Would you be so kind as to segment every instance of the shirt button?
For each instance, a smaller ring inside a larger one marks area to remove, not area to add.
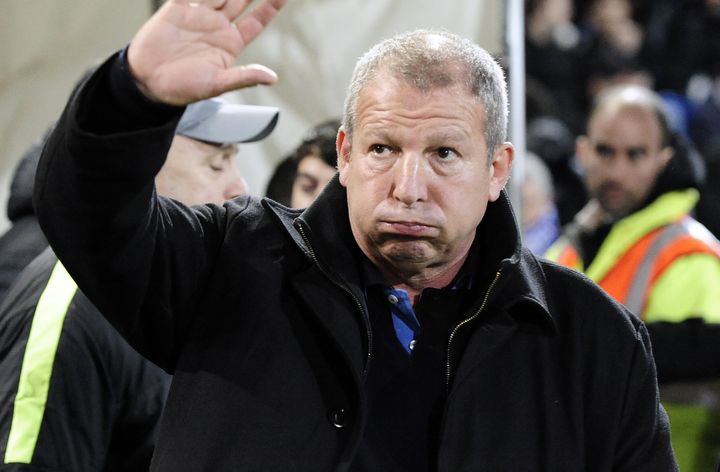
[[[414,340],[410,341],[409,346],[410,351],[413,351],[416,344],[416,340],[412,339]]]
[[[329,418],[331,423],[335,428],[340,429],[344,428],[347,424],[347,417],[346,410],[342,408],[337,409],[329,411]]]
[[[397,296],[393,294],[389,294],[387,298],[390,303],[394,305],[395,304],[397,304],[399,300]]]

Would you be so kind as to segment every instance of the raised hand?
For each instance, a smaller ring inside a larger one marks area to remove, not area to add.
[[[151,99],[168,104],[182,105],[219,95],[228,91],[253,85],[274,83],[277,79],[276,73],[264,66],[255,64],[237,66],[233,63],[246,45],[259,35],[288,0],[264,0],[251,11],[238,19],[248,7],[252,0],[199,0],[195,2],[184,0],[168,0],[142,27],[131,41],[128,52],[128,59],[130,70],[141,90]]]

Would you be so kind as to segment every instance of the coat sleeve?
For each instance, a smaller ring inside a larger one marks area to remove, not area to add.
[[[681,323],[661,322],[653,322],[646,325],[651,337],[654,356],[658,372],[659,384],[690,380],[708,380],[720,377],[720,323],[707,323],[702,318],[688,318]]]
[[[628,374],[625,397],[620,420],[620,433],[617,438],[614,471],[648,471],[677,471],[678,469],[670,442],[670,427],[668,417],[659,401],[659,394],[656,377],[656,372],[647,331],[643,324],[637,324],[637,339]]]
[[[102,317],[82,294],[51,252],[45,251],[20,275],[0,313],[0,344],[8,356],[0,356],[1,385],[0,404],[0,471],[90,471],[104,469],[109,463],[124,470],[147,470],[154,447],[155,434],[169,384],[169,376],[136,353]]]
[[[181,345],[198,303],[197,295],[210,276],[212,265],[223,238],[225,209],[215,206],[191,208],[156,195],[153,179],[164,163],[182,109],[154,125],[121,126],[123,109],[112,98],[109,69],[113,66],[114,56],[80,85],[73,94],[44,148],[37,172],[34,193],[34,204],[40,224],[55,252],[84,293],[137,350],[167,371],[172,372]]]

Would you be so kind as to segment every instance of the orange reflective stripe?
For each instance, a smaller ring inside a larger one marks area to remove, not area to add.
[[[680,257],[692,254],[702,253],[711,254],[720,258],[720,245],[700,240],[690,235],[685,235],[673,241],[665,248],[661,252],[656,259],[649,285],[651,286],[674,261]]]
[[[575,248],[568,244],[562,249],[557,261],[558,263],[568,267],[577,269],[580,265],[580,258],[578,253]]]
[[[658,228],[645,235],[634,245],[618,260],[614,266],[598,283],[602,287],[614,298],[622,303],[625,303],[631,284],[640,265],[646,255],[648,249],[658,236],[662,228]]]
[[[685,219],[672,225],[656,229],[642,238],[619,259],[614,267],[599,283],[613,298],[628,306],[631,291],[643,290],[632,295],[633,301],[630,305],[637,305],[630,308],[637,312],[637,316],[642,316],[650,292],[650,288],[669,266],[677,259],[687,255],[700,253],[711,254],[720,258],[720,244],[715,240],[704,240],[688,228],[692,223],[690,219]],[[650,272],[644,275],[638,280],[640,267],[646,265],[648,256],[652,258]],[[666,237],[672,238],[666,242],[659,239]],[[656,248],[651,247],[657,241],[660,246]],[[663,232],[669,232],[663,236]]]

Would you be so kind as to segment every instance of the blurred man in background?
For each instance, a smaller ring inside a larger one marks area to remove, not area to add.
[[[700,318],[709,322],[720,322],[720,244],[708,230],[690,216],[699,196],[700,163],[692,159],[692,154],[678,151],[660,97],[649,89],[637,86],[621,86],[609,90],[599,98],[588,120],[586,135],[577,139],[577,154],[590,198],[588,204],[564,230],[563,235],[547,253],[547,257],[584,272],[614,297],[646,322],[680,322],[690,318]],[[704,384],[662,386],[661,395],[671,419],[673,444],[683,470],[706,470],[714,465],[720,450],[717,434],[720,428],[717,404],[717,388]],[[709,403],[702,399],[716,398]]]

